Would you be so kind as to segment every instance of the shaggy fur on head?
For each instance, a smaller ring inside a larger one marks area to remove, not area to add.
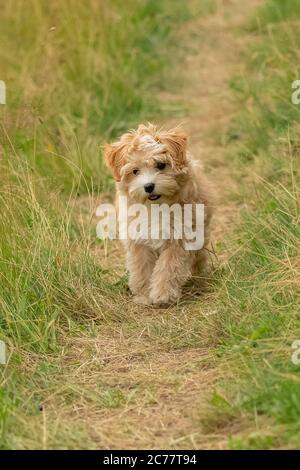
[[[129,274],[129,287],[134,296],[136,301],[148,304],[167,304],[175,301],[179,298],[183,286],[192,276],[196,268],[205,264],[209,234],[209,226],[212,213],[211,190],[199,161],[194,160],[187,150],[187,136],[181,128],[176,128],[169,130],[158,129],[155,125],[150,124],[139,126],[137,130],[133,130],[121,136],[120,140],[111,144],[106,144],[104,153],[106,162],[111,170],[116,182],[117,192],[117,199],[121,196],[127,196],[128,204],[143,203],[149,211],[152,204],[198,204],[205,204],[205,240],[203,248],[198,251],[187,251],[184,247],[184,240],[166,240],[162,238],[158,240],[144,239],[128,240],[124,241],[127,259],[127,267]],[[123,214],[118,214],[121,221]]]

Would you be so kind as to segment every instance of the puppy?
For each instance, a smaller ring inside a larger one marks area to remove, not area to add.
[[[146,236],[140,233],[134,237],[123,240],[126,252],[126,262],[129,275],[129,287],[137,303],[157,305],[173,303],[180,297],[183,286],[199,268],[203,268],[207,258],[207,246],[209,242],[209,229],[212,212],[212,192],[199,161],[194,160],[187,150],[187,136],[181,128],[175,128],[167,131],[150,124],[140,125],[137,129],[124,134],[118,141],[105,146],[104,152],[105,160],[115,179],[117,190],[117,202],[125,196],[129,206],[133,204],[142,204],[146,211],[148,232]],[[202,230],[204,228],[203,243],[196,249],[189,249],[185,230],[181,230],[184,234],[181,238],[175,235],[179,225],[185,225],[182,215],[172,217],[169,223],[169,236],[165,236],[164,227],[159,225],[158,234],[155,238],[151,237],[151,218],[153,206],[185,208],[188,204],[192,209],[192,222],[188,221],[189,227],[195,229],[196,215],[196,206],[200,204],[204,211]],[[129,216],[127,211],[119,207],[119,224],[126,223],[133,219],[133,215]]]

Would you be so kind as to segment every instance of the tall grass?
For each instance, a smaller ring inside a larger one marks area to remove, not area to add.
[[[108,184],[107,176],[101,159],[101,143],[147,117],[151,117],[159,108],[157,94],[167,81],[169,86],[170,74],[166,72],[168,61],[167,54],[173,54],[169,36],[178,20],[184,20],[189,14],[188,6],[176,0],[170,8],[170,2],[130,0],[126,3],[116,0],[110,2],[91,0],[84,2],[69,0],[58,2],[9,0],[2,5],[0,23],[0,51],[1,77],[7,84],[7,106],[3,118],[5,127],[18,154],[22,155],[40,175],[50,177],[64,189],[70,190],[74,182],[81,190],[105,188]],[[6,141],[2,139],[2,145],[6,145]]]
[[[284,1],[270,0],[263,5],[251,26],[260,39],[247,56],[248,66],[246,75],[233,79],[232,85],[240,100],[243,110],[227,136],[235,138],[234,153],[236,174],[239,181],[243,178],[243,192],[235,195],[242,208],[242,222],[236,234],[232,256],[220,284],[219,299],[220,321],[224,336],[219,349],[226,360],[226,371],[233,380],[224,380],[222,398],[213,401],[217,417],[221,415],[225,422],[247,419],[248,427],[252,422],[252,432],[230,441],[232,448],[275,448],[284,447],[299,448],[300,392],[299,367],[291,362],[293,340],[300,338],[299,301],[300,259],[299,255],[300,241],[299,219],[300,195],[299,136],[300,108],[291,102],[292,83],[300,74],[297,43],[300,31],[300,14],[297,0]]]
[[[30,431],[26,423],[26,416],[40,414],[38,389],[45,387],[50,390],[50,377],[55,380],[59,358],[63,351],[63,338],[66,333],[92,328],[93,320],[107,318],[122,286],[111,283],[105,270],[95,261],[92,250],[96,238],[74,213],[76,209],[75,197],[80,193],[93,193],[112,188],[101,158],[101,144],[106,140],[162,111],[158,97],[166,82],[170,85],[171,75],[167,69],[172,63],[173,47],[171,41],[174,26],[190,16],[189,5],[179,1],[137,0],[107,2],[94,0],[83,2],[74,1],[9,0],[1,3],[0,32],[0,79],[6,81],[7,105],[0,107],[0,204],[0,337],[8,346],[9,364],[0,370],[0,448],[39,446],[39,442],[31,441]],[[69,428],[66,444],[63,436],[61,444],[72,448],[73,431]],[[19,427],[19,435],[14,432],[15,426]],[[85,317],[90,320],[85,327]]]
[[[8,0],[1,5],[0,30],[0,78],[7,84],[7,106],[0,106],[0,337],[8,346],[8,365],[0,369],[0,448],[63,447],[72,448],[97,446],[90,430],[72,416],[60,421],[57,413],[48,425],[47,399],[53,395],[62,406],[72,403],[79,416],[83,398],[90,406],[92,417],[103,408],[114,408],[135,400],[135,389],[128,394],[106,383],[99,364],[90,366],[91,377],[96,372],[96,382],[84,376],[79,384],[73,362],[66,386],[66,370],[61,368],[62,357],[68,363],[64,346],[81,336],[85,348],[90,348],[88,339],[100,334],[110,321],[122,322],[125,286],[122,279],[116,284],[107,270],[96,260],[94,235],[78,215],[77,195],[111,190],[111,184],[101,159],[101,143],[137,123],[164,112],[159,97],[160,92],[174,81],[171,65],[179,53],[172,41],[174,28],[194,13],[210,10],[214,2],[182,2],[177,0],[77,1]],[[216,353],[224,371],[224,378],[211,397],[211,411],[205,424],[210,432],[231,424],[233,430],[246,421],[245,435],[228,439],[232,448],[260,448],[299,447],[300,392],[299,367],[291,363],[292,341],[300,339],[299,304],[300,245],[299,138],[300,107],[291,103],[292,82],[299,77],[297,40],[300,32],[300,16],[298,0],[267,0],[249,27],[258,40],[246,57],[248,64],[247,74],[233,79],[231,85],[243,109],[227,134],[230,160],[243,190],[234,196],[242,211],[242,222],[231,242],[232,255],[220,276],[215,310],[219,313],[203,325],[220,332]],[[193,323],[187,332],[185,315],[166,325],[164,318],[148,324],[164,343],[177,347],[194,342],[199,348],[199,334]],[[140,340],[141,323],[129,325]],[[150,391],[143,399],[154,400]],[[80,369],[82,349],[76,366]]]

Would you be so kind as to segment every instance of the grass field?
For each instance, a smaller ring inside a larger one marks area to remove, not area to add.
[[[0,49],[1,79],[7,83],[7,106],[1,106],[1,226],[0,231],[1,297],[1,339],[6,342],[11,356],[2,377],[0,413],[1,447],[27,447],[26,439],[31,437],[32,418],[27,425],[26,417],[40,414],[41,389],[56,376],[57,360],[63,352],[63,336],[92,328],[82,321],[82,317],[103,317],[119,289],[107,281],[105,273],[91,255],[91,245],[95,243],[94,232],[81,224],[74,215],[74,198],[80,193],[93,194],[113,187],[101,160],[101,143],[159,110],[159,104],[152,95],[164,82],[164,62],[168,46],[171,50],[170,36],[179,16],[183,21],[190,13],[179,1],[171,9],[171,2],[109,2],[90,1],[83,4],[71,0],[62,3],[31,0],[30,2],[10,1],[4,3],[0,23]],[[71,446],[74,439],[72,430],[70,443],[67,436],[59,445]],[[39,446],[39,437],[35,434],[30,445]]]
[[[142,121],[178,122],[194,112],[181,89],[194,90],[198,77],[186,79],[181,63],[189,56],[193,67],[199,50],[215,46],[212,33],[202,37],[201,25],[220,17],[226,22],[239,6],[236,0],[227,8],[223,1],[136,0],[107,2],[92,0],[84,1],[8,0],[1,5],[0,32],[0,77],[7,85],[7,105],[0,105],[0,339],[7,344],[8,364],[0,366],[0,449],[57,448],[187,448],[203,447],[243,449],[278,448],[300,448],[298,425],[300,418],[300,367],[291,362],[293,340],[300,340],[299,299],[300,249],[299,136],[300,106],[291,103],[292,82],[300,77],[297,40],[300,32],[300,8],[297,0],[262,0],[255,11],[230,33],[237,42],[250,38],[236,61],[243,61],[243,73],[232,72],[225,85],[236,107],[228,127],[215,131],[212,125],[205,131],[220,151],[220,159],[231,175],[224,199],[239,215],[225,238],[216,239],[217,262],[208,290],[202,297],[185,298],[174,307],[158,312],[133,306],[126,290],[126,278],[119,248],[105,245],[95,237],[93,212],[99,197],[113,197],[113,183],[102,161],[102,144]],[[201,65],[210,73],[209,55]],[[206,157],[205,165],[211,170],[214,164]]]
[[[221,385],[227,391],[218,405],[228,418],[252,414],[252,421],[257,423],[257,430],[249,437],[231,439],[232,448],[270,448],[285,447],[300,448],[298,425],[300,414],[300,394],[299,367],[291,362],[292,342],[300,338],[299,303],[299,204],[300,200],[299,183],[299,130],[300,108],[291,102],[292,83],[299,76],[298,53],[296,42],[300,29],[300,12],[298,2],[293,0],[285,2],[271,0],[264,3],[258,11],[258,17],[248,26],[258,37],[258,41],[247,56],[247,74],[242,77],[232,77],[231,86],[238,95],[242,110],[232,125],[228,137],[237,141],[233,148],[237,179],[244,182],[244,188],[235,196],[244,208],[241,212],[242,219],[233,242],[233,254],[220,280],[219,305],[224,337],[220,346],[222,354],[231,371],[231,377],[237,374],[241,380],[232,384],[232,378]],[[270,418],[274,424],[267,432],[258,422],[261,415]]]

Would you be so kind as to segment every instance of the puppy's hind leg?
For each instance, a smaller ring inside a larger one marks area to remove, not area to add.
[[[155,265],[151,279],[150,288],[150,300],[152,304],[167,304],[176,301],[179,297],[183,286],[192,275],[193,255],[188,251],[184,249],[181,245],[174,243],[167,248],[162,252]]]
[[[157,257],[154,251],[142,244],[130,243],[127,249],[127,261],[126,263],[129,274],[129,287],[135,298],[134,300],[138,303],[142,303],[146,304],[148,303],[150,280]]]

